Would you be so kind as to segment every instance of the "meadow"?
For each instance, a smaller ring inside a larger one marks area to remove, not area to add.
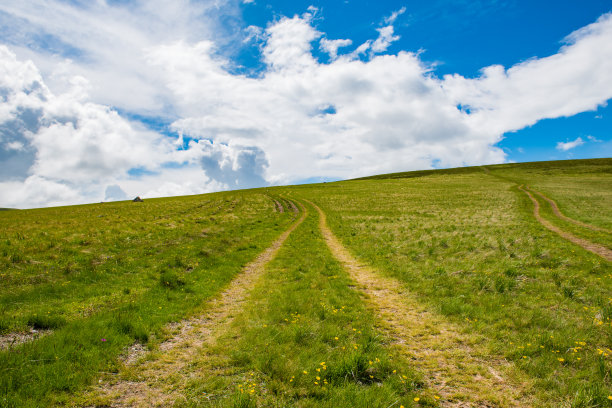
[[[137,343],[151,347],[163,340],[163,326],[195,313],[205,300],[213,296],[239,272],[242,266],[264,249],[293,220],[289,213],[275,211],[275,201],[262,191],[148,200],[142,203],[124,202],[22,211],[6,211],[0,220],[0,266],[0,332],[10,350],[0,352],[0,405],[5,406],[43,406],[61,402],[101,373],[116,371],[121,363],[119,358],[128,346]],[[11,333],[30,335],[31,329],[44,333],[35,341],[11,346]]]
[[[108,390],[117,385],[146,383],[162,395],[171,395],[172,405],[185,407],[328,406],[398,407],[471,405],[558,407],[612,407],[612,263],[559,236],[535,220],[532,201],[520,187],[528,189],[540,204],[540,216],[558,229],[605,248],[612,248],[612,159],[514,164],[390,174],[342,182],[218,193],[205,195],[32,210],[0,212],[0,345],[0,406],[113,406],[119,397]],[[330,230],[359,264],[371,268],[371,286],[398,288],[391,298],[402,314],[418,309],[413,322],[390,322],[379,300],[332,251],[316,206],[324,213]],[[234,311],[222,320],[214,317],[215,299],[232,288],[242,270],[291,226],[292,232],[240,296],[228,297]],[[195,346],[192,339],[173,349],[164,346],[198,321],[208,321],[213,328],[194,332],[207,338]],[[185,365],[167,364],[152,379],[150,368],[192,347]],[[485,389],[487,370],[500,378],[501,388]],[[125,358],[136,345],[144,350],[132,361]],[[553,200],[566,218],[558,217],[547,199]],[[147,406],[137,394],[128,405]],[[504,398],[504,386],[513,397]]]

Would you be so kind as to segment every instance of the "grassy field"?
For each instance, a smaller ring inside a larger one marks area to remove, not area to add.
[[[277,257],[269,266],[266,273],[253,289],[252,296],[244,310],[222,334],[215,346],[204,350],[191,369],[201,374],[190,383],[182,406],[280,406],[325,407],[349,406],[358,407],[388,406],[394,403],[407,406],[422,393],[422,384],[408,363],[387,347],[388,340],[375,329],[373,314],[366,309],[357,292],[351,289],[351,281],[326,247],[317,226],[318,219],[314,210],[309,208],[309,218],[291,236]]]
[[[4,406],[42,406],[62,400],[103,372],[117,371],[119,355],[134,342],[155,345],[163,325],[190,315],[208,298],[214,295],[232,279],[242,266],[265,248],[293,220],[288,213],[275,212],[273,200],[262,191],[254,191],[163,199],[147,200],[142,203],[123,202],[36,210],[5,212],[0,219],[0,282],[0,332],[10,341],[10,333],[29,333],[30,329],[50,332],[37,340],[0,353],[0,403]]]
[[[563,231],[610,249],[612,245],[612,159],[502,165],[392,174],[342,182],[211,194],[195,196],[0,213],[0,338],[5,350],[0,352],[0,406],[83,405],[98,392],[90,387],[101,378],[119,376],[117,381],[141,381],[138,365],[128,367],[121,358],[132,344],[144,344],[151,351],[148,360],[165,359],[163,344],[174,333],[165,329],[169,323],[201,314],[209,299],[215,298],[243,268],[295,222],[289,199],[301,204],[308,214],[254,283],[236,316],[218,327],[213,341],[199,347],[189,365],[157,386],[174,392],[176,406],[377,406],[447,406],[472,399],[457,392],[442,400],[430,369],[402,352],[402,343],[389,337],[368,299],[329,250],[318,228],[318,214],[306,200],[316,203],[327,216],[327,223],[346,249],[376,273],[408,291],[406,305],[416,302],[437,326],[451,327],[469,343],[477,344],[491,361],[509,361],[508,384],[522,384],[523,406],[554,407],[612,407],[612,264],[542,226],[533,216],[533,203],[518,186],[527,186],[540,203],[542,217]],[[563,214],[579,223],[557,217],[544,197],[554,200]],[[451,354],[447,364],[468,365],[465,356]],[[459,373],[461,383],[477,381],[468,370]],[[426,338],[411,349],[434,347]],[[100,406],[113,402],[98,398]]]
[[[559,201],[562,210],[571,203],[589,202],[583,207],[576,203],[568,213],[583,221],[605,226],[612,215],[610,202],[599,198],[609,195],[612,178],[612,160],[601,160],[595,165],[590,162],[523,165],[489,166],[489,173],[477,168],[425,173],[417,177],[402,178],[398,175],[311,187],[302,187],[300,193],[315,200],[328,215],[331,228],[358,258],[404,283],[435,311],[464,326],[465,332],[486,335],[491,354],[506,357],[533,378],[540,406],[592,407],[609,405],[608,395],[612,395],[610,348],[612,342],[612,267],[609,263],[543,228],[531,215],[533,204],[517,187],[518,183],[541,187],[539,183],[547,186],[546,193]],[[573,175],[573,182],[566,187],[556,173]],[[580,184],[580,176],[592,181]],[[565,193],[569,198],[561,200]]]

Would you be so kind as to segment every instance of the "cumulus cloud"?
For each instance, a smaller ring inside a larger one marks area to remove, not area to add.
[[[218,13],[223,13],[230,18],[239,12],[238,3],[227,0],[201,1],[179,0],[170,1],[160,0],[110,2],[104,1],[88,1],[68,2],[61,0],[29,0],[27,1],[3,2],[0,6],[0,24],[3,28],[2,42],[10,46],[20,59],[31,59],[43,74],[50,89],[55,93],[64,93],[65,77],[81,76],[87,78],[91,85],[90,93],[92,99],[101,104],[118,107],[135,112],[167,114],[165,88],[157,86],[158,74],[154,69],[144,69],[147,50],[162,43],[176,41],[196,41],[203,37],[218,37],[225,29],[217,17]]]
[[[103,194],[104,184],[128,177],[131,169],[138,168],[153,172],[162,170],[163,164],[168,162],[181,163],[195,162],[198,158],[177,150],[171,139],[146,129],[121,117],[116,111],[102,105],[86,101],[88,82],[82,77],[70,77],[70,86],[65,93],[58,95],[51,92],[44,82],[39,72],[31,61],[21,61],[5,46],[0,46],[0,87],[4,96],[0,107],[0,194],[3,206],[30,206],[68,204],[99,200]],[[119,199],[117,187],[104,192],[105,199]],[[205,186],[210,179],[200,170],[200,184]],[[215,183],[215,188],[224,187]]]
[[[0,107],[0,206],[31,206],[94,201],[113,196],[121,189],[126,195],[147,197],[196,193],[291,182],[318,177],[346,178],[400,170],[503,162],[507,155],[496,145],[504,135],[547,118],[567,116],[602,106],[612,95],[612,15],[608,14],[568,36],[558,53],[544,58],[535,58],[507,68],[500,66],[485,67],[476,79],[453,74],[440,78],[413,52],[386,53],[397,37],[393,26],[403,8],[389,15],[375,37],[353,48],[350,39],[330,40],[315,28],[314,9],[300,15],[279,18],[262,29],[254,27],[241,32],[240,44],[257,38],[263,69],[256,77],[238,74],[232,61],[222,53],[224,42],[215,39],[214,24],[202,17],[215,2],[148,2],[110,5],[103,1],[84,6],[50,0],[33,0],[26,6],[20,3],[0,6],[0,10],[54,35],[73,55],[52,55],[17,44],[14,37],[9,38],[10,47],[0,47]],[[145,113],[171,122],[169,129],[180,137],[176,138],[154,132],[124,113]],[[321,62],[312,53],[316,46],[330,55],[329,62]],[[33,5],[50,13],[32,13]],[[76,27],[68,21],[85,21]]]
[[[563,142],[558,142],[556,146],[556,150],[567,151],[574,148],[575,148],[584,144],[585,143],[581,137],[579,137],[573,141]]]
[[[280,20],[266,29],[267,41],[263,52],[264,60],[272,69],[281,70],[285,69],[300,70],[307,67],[311,67],[317,64],[311,52],[312,47],[311,43],[322,35],[311,24],[312,13],[305,13],[301,16],[295,16],[291,18],[284,17]]]
[[[320,40],[320,49],[329,54],[330,58],[334,61],[338,55],[338,48],[346,47],[352,44],[352,41],[349,39],[341,39],[331,40],[324,38]]]
[[[595,22],[569,35],[565,40],[565,44],[558,53],[548,57],[529,60],[507,69],[498,65],[483,68],[481,77],[474,79],[468,79],[458,75],[446,76],[442,84],[443,88],[456,103],[471,109],[470,121],[472,127],[489,130],[500,134],[504,132],[517,130],[531,125],[544,118],[567,117],[583,111],[594,110],[612,97],[612,14],[608,13],[602,16]]]

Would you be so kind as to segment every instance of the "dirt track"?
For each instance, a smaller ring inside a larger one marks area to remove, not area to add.
[[[189,379],[181,377],[181,372],[193,359],[203,345],[215,341],[217,332],[231,322],[240,311],[251,289],[264,270],[266,265],[274,258],[289,235],[306,219],[307,213],[304,209],[300,218],[296,221],[268,248],[261,253],[256,259],[245,266],[242,271],[219,296],[211,300],[206,306],[206,310],[202,315],[181,322],[171,327],[176,333],[171,339],[160,345],[159,356],[142,362],[131,368],[135,380],[121,380],[101,384],[87,400],[109,401],[111,407],[160,407],[171,406],[180,395],[180,383]],[[135,360],[131,355],[126,360]]]
[[[416,368],[425,374],[428,386],[441,397],[441,405],[445,407],[528,407],[532,405],[524,390],[530,387],[525,384],[513,384],[504,376],[512,368],[510,363],[502,359],[494,359],[472,339],[462,334],[461,330],[428,310],[396,280],[384,277],[367,266],[363,265],[351,255],[335,236],[326,224],[326,216],[320,208],[311,203],[320,214],[320,229],[331,251],[357,283],[359,288],[366,296],[366,301],[377,315],[381,328],[400,348],[400,352],[412,361]]]
[[[576,220],[572,218],[568,217],[561,212],[556,203],[556,202],[543,194],[537,191],[529,189],[549,203],[551,207],[553,212],[557,217],[567,221],[591,230],[609,233],[612,233],[612,232],[604,228],[599,227]]]
[[[593,243],[587,240],[574,236],[574,235],[562,230],[540,216],[540,206],[538,200],[525,188],[521,185],[519,189],[527,194],[535,206],[533,212],[535,218],[544,226],[548,229],[554,232],[563,238],[599,256],[608,261],[612,262],[612,250],[598,244]],[[556,203],[553,209],[553,212],[556,207]]]

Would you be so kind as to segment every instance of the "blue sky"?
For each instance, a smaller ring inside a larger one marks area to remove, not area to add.
[[[612,35],[612,19],[610,2],[595,0],[582,2],[522,1],[317,1],[243,0],[109,1],[26,0],[0,6],[0,206],[29,207],[118,199],[138,195],[146,197],[201,193],[226,189],[341,179],[397,171],[494,163],[612,156]]]
[[[438,76],[457,73],[467,77],[477,77],[483,67],[498,64],[508,67],[528,59],[548,56],[557,52],[566,35],[594,21],[603,14],[612,10],[609,2],[604,0],[583,2],[565,1],[454,1],[439,0],[427,2],[417,1],[373,1],[361,0],[339,1],[283,1],[262,0],[243,5],[243,18],[246,25],[264,26],[280,16],[300,14],[310,6],[318,7],[320,16],[316,22],[316,28],[332,38],[351,38],[356,43],[361,43],[374,35],[378,26],[389,14],[389,10],[407,9],[395,26],[400,39],[391,45],[389,52],[395,53],[403,50],[420,52],[423,60],[435,66],[433,73]],[[595,111],[578,114],[568,118],[548,119],[518,131],[506,133],[504,140],[497,144],[507,152],[508,160],[519,162],[606,157],[612,156],[612,107],[604,106]],[[262,69],[257,48],[249,47],[232,56],[236,63],[256,72]],[[578,146],[570,151],[561,151],[556,148],[557,141],[575,140],[578,136],[587,142],[589,135],[601,141]],[[322,61],[328,60],[328,55],[319,51],[316,55]]]
[[[457,73],[467,76],[476,76],[481,68],[495,64],[509,66],[533,57],[542,57],[556,53],[563,38],[570,33],[594,21],[603,14],[612,10],[609,1],[591,0],[578,3],[574,1],[459,1],[437,0],[425,2],[421,1],[370,1],[366,0],[306,1],[259,0],[242,6],[244,24],[265,27],[269,22],[282,16],[290,16],[303,13],[310,5],[319,8],[319,17],[316,21],[316,27],[331,38],[351,38],[357,44],[375,36],[377,27],[392,11],[407,8],[395,25],[396,33],[401,37],[388,50],[393,53],[403,50],[416,52],[423,49],[422,58],[426,61],[439,64],[436,70],[437,75]],[[238,59],[247,66],[257,65],[253,58]],[[245,56],[256,54],[253,50],[244,50]]]

